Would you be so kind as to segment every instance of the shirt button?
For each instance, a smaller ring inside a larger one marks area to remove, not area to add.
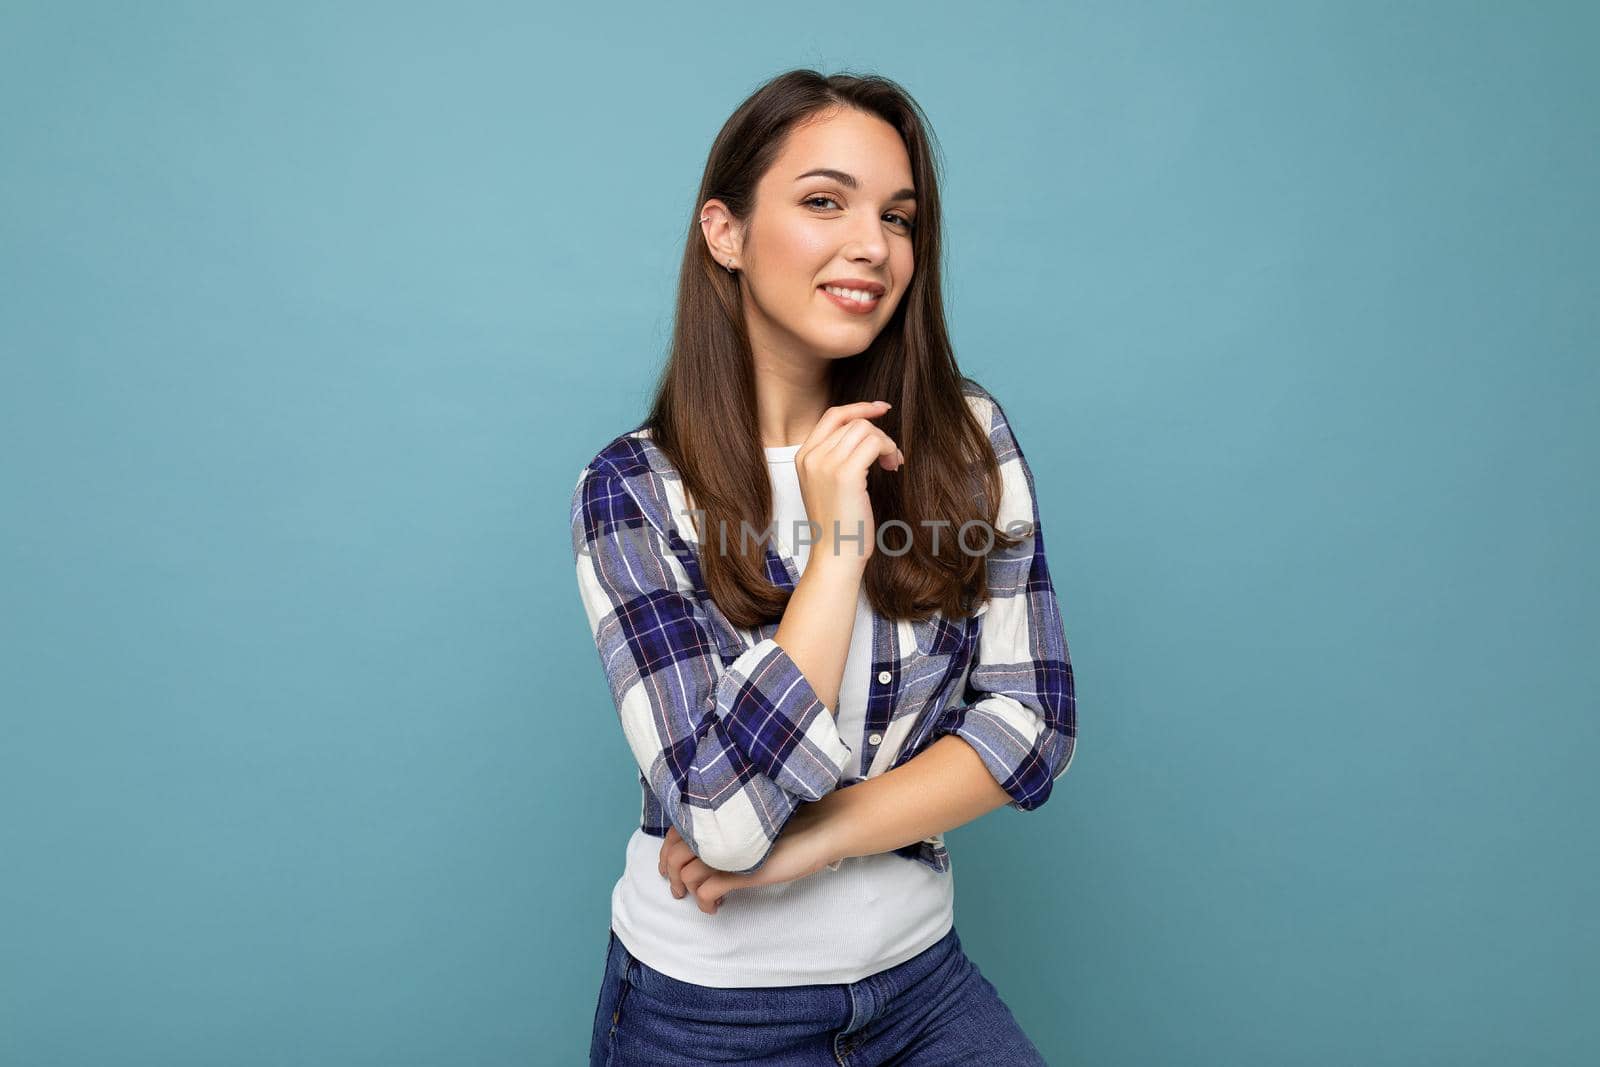
[[[887,684],[892,680],[892,674],[887,669],[879,672],[877,678],[880,683]]]
[[[881,743],[882,739],[882,734],[874,732],[869,737],[869,742],[873,745],[877,745]]]

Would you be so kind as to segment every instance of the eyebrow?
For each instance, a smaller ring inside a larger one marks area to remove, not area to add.
[[[859,186],[858,181],[850,174],[832,168],[816,168],[797,176],[795,181],[800,181],[806,178],[816,176],[825,177],[838,182],[851,190],[856,190]],[[898,201],[907,200],[915,202],[915,190],[909,187],[898,190],[889,197],[890,201]]]

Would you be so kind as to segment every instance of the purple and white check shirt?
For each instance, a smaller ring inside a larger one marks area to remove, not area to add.
[[[779,619],[748,630],[730,624],[701,581],[697,527],[676,470],[643,426],[609,441],[582,471],[571,500],[571,531],[579,592],[625,738],[637,763],[642,794],[640,828],[659,837],[671,826],[709,867],[740,874],[758,869],[797,806],[905,763],[946,733],[966,739],[1020,812],[1039,808],[1071,761],[1076,734],[1073,674],[1059,606],[1048,569],[1032,473],[997,401],[977,383],[964,378],[963,393],[989,435],[1004,481],[997,528],[1014,533],[1026,522],[1033,532],[1017,547],[988,554],[988,597],[967,619],[936,613],[924,622],[887,619],[874,612],[868,700],[862,735],[846,738],[793,659],[774,639]],[[894,850],[944,873],[951,868],[942,834]],[[800,576],[795,562],[769,541],[765,553],[767,576],[775,585],[792,591]],[[860,746],[863,777],[844,774],[855,746]]]

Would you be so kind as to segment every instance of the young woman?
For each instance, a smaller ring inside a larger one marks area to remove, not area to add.
[[[1070,763],[1075,741],[1074,679],[1041,531],[1032,473],[996,398],[959,371],[945,330],[940,280],[941,222],[936,166],[921,108],[892,80],[797,71],[774,78],[737,108],[711,147],[682,264],[673,345],[646,422],[607,443],[582,472],[572,498],[572,533],[580,594],[641,786],[641,816],[613,894],[608,957],[593,1026],[591,1064],[793,1063],[797,1064],[1044,1063],[996,991],[964,953],[953,926],[953,876],[942,833],[1001,806],[1035,810]]]

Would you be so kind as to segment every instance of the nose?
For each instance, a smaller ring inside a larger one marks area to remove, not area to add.
[[[854,239],[849,247],[849,257],[852,261],[876,265],[884,262],[888,254],[888,244],[880,222],[874,218],[858,226],[858,231],[852,235]]]

